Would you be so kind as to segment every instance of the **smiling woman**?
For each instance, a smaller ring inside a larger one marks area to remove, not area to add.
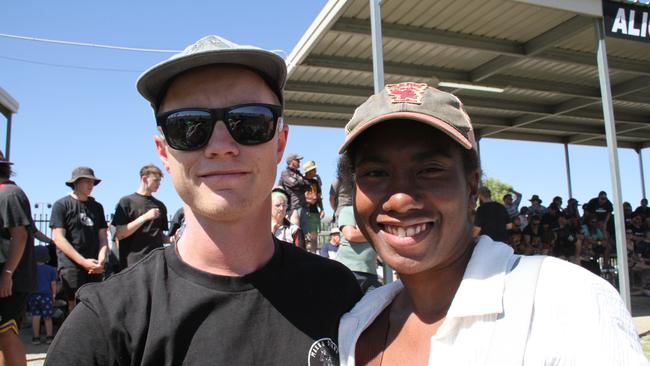
[[[471,122],[457,97],[419,83],[404,83],[387,86],[359,107],[346,127],[347,136],[341,150],[350,167],[346,173],[354,173],[354,205],[357,226],[384,261],[398,272],[399,280],[370,292],[340,321],[339,338],[342,365],[388,365],[419,364],[469,365],[488,364],[647,364],[636,337],[630,316],[613,287],[578,266],[553,258],[516,256],[508,245],[493,241],[487,236],[472,238],[473,215],[479,188],[480,171]]]

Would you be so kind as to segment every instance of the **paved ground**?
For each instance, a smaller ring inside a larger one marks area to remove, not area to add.
[[[637,331],[641,338],[641,342],[647,357],[650,359],[650,297],[642,296],[632,296],[632,314]],[[20,334],[26,347],[28,364],[30,366],[39,366],[43,365],[48,347],[46,344],[36,345],[31,344],[31,328],[24,328]]]

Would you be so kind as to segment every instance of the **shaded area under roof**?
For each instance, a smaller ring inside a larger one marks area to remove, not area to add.
[[[594,16],[599,16],[600,1],[438,0],[434,2],[415,0],[384,0],[381,7],[384,56],[385,82],[416,81],[436,85],[440,82],[452,82],[502,88],[502,94],[440,87],[461,97],[480,137],[602,146],[606,145],[595,50]],[[368,0],[331,0],[325,7],[287,59],[289,74],[286,90],[286,119],[290,124],[335,127],[343,127],[357,106],[373,93],[371,37]],[[618,146],[639,149],[650,146],[650,44],[611,38],[607,38],[607,46]],[[562,9],[537,5],[542,3]]]

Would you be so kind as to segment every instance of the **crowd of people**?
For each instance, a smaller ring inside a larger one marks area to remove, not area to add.
[[[564,208],[560,198],[546,208],[535,194],[529,207],[518,209],[522,196],[517,192],[504,196],[504,205],[494,202],[488,189],[480,187],[480,163],[471,120],[457,97],[420,82],[389,84],[359,106],[345,128],[346,136],[341,146],[337,177],[329,189],[334,221],[326,243],[318,243],[320,220],[324,218],[321,181],[314,161],[306,161],[300,171],[301,156],[292,152],[276,186],[276,170],[287,144],[288,128],[282,116],[287,68],[283,59],[275,53],[252,46],[242,46],[218,36],[207,36],[140,75],[136,89],[152,105],[160,134],[154,137],[156,151],[184,205],[169,225],[165,205],[153,197],[164,175],[154,164],[142,167],[137,191],[120,199],[111,223],[106,222],[103,208],[90,194],[101,181],[88,166],[76,168],[66,183],[72,191],[52,206],[52,240],[35,230],[26,194],[11,181],[11,163],[0,157],[0,263],[0,363],[25,366],[25,351],[18,335],[19,318],[29,298],[36,333],[45,319],[48,365],[169,365],[192,364],[245,365],[562,364],[647,365],[628,311],[614,288],[600,278],[552,254],[574,261],[602,255],[606,266],[612,254],[611,204],[603,191],[579,216],[575,199]],[[33,243],[37,236],[56,247],[61,290]],[[49,305],[57,291],[63,294],[69,313],[52,341]],[[634,226],[645,222],[647,204],[630,217],[634,253],[645,253]],[[382,285],[377,273],[379,259],[395,270],[399,280]],[[106,280],[111,242],[115,239],[119,260]]]
[[[554,197],[548,207],[544,206],[539,196],[534,194],[529,200],[530,205],[520,207],[522,196],[517,190],[506,194],[502,197],[502,203],[492,201],[491,192],[486,188],[481,188],[479,195],[480,205],[477,211],[474,231],[475,235],[488,234],[491,238],[511,245],[515,252],[522,255],[548,255],[564,259],[582,266],[598,275],[613,270],[615,266],[616,248],[612,203],[603,190],[597,196],[582,205],[574,198],[568,199],[567,205],[563,207],[563,199],[559,196]],[[650,287],[646,288],[650,281],[647,273],[650,272],[650,209],[647,198],[642,198],[639,206],[634,209],[628,201],[623,203],[628,259],[632,273],[636,276],[632,280],[633,293],[650,295]]]

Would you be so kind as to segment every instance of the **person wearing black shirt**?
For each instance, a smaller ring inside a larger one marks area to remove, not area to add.
[[[274,238],[269,229],[271,194],[277,167],[286,146],[288,130],[282,119],[283,91],[286,74],[285,61],[275,53],[249,46],[241,46],[217,36],[207,36],[141,75],[137,83],[138,90],[153,106],[162,135],[154,137],[157,152],[183,202],[186,229],[175,244],[152,252],[136,264],[100,283],[86,286],[79,290],[79,305],[62,326],[48,352],[45,365],[338,365],[338,319],[360,299],[361,292],[352,273],[341,264],[310,253]]]
[[[26,305],[29,293],[36,289],[36,263],[34,259],[34,251],[33,224],[29,200],[23,191],[10,178],[13,173],[11,167],[12,163],[5,159],[0,151],[0,296],[0,352],[5,365],[24,365],[26,361],[26,352],[19,335],[19,321]]]
[[[553,255],[557,257],[562,257],[579,265],[579,258],[577,255],[581,242],[581,229],[577,222],[577,219],[573,217],[567,218],[565,214],[561,213],[558,218],[558,226],[554,230],[556,237],[556,241]]]
[[[103,206],[90,196],[93,188],[102,181],[96,178],[92,169],[87,167],[78,167],[73,170],[71,179],[65,184],[74,190],[71,193],[56,201],[53,206],[50,224],[53,235],[53,239],[57,247],[58,271],[62,281],[62,291],[68,303],[68,307],[70,311],[76,306],[75,293],[84,283],[101,281],[108,249],[106,232],[107,228]]]
[[[482,187],[479,191],[479,197],[480,205],[476,212],[474,227],[474,236],[483,235],[489,236],[493,240],[508,243],[508,231],[511,227],[510,217],[505,207],[501,204],[491,200],[491,191],[486,187]]]
[[[182,228],[184,224],[184,212],[182,207],[175,212],[170,222],[170,226],[168,234],[170,239],[170,242],[175,243],[179,239],[182,234]]]
[[[643,215],[644,219],[650,217],[650,207],[648,207],[648,201],[646,198],[642,198],[640,202],[640,206],[635,209],[634,213],[638,213],[642,215]]]
[[[121,198],[116,207],[112,223],[116,228],[115,236],[119,241],[119,250],[120,264],[122,269],[134,264],[154,249],[162,247],[164,243],[168,243],[169,239],[164,233],[168,228],[167,211],[166,206],[152,195],[159,187],[163,175],[161,170],[153,164],[148,164],[140,169],[140,185],[136,193]]]
[[[595,215],[599,223],[604,224],[603,228],[606,228],[608,222],[611,217],[613,211],[613,207],[612,202],[608,200],[606,192],[600,191],[598,197],[590,199],[587,205],[587,209],[591,214]]]

